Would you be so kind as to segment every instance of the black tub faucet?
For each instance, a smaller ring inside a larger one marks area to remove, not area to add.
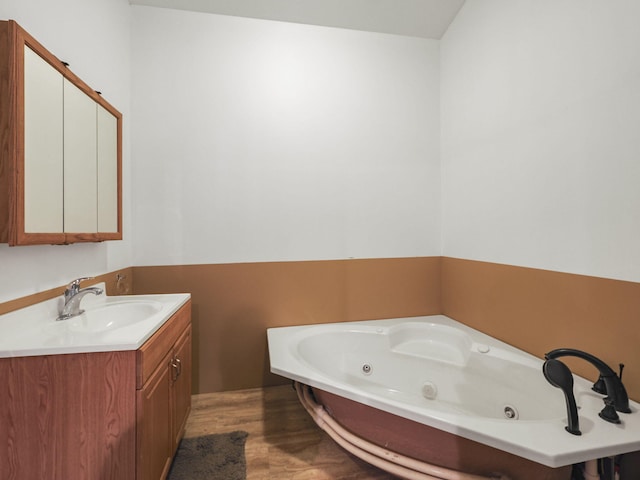
[[[621,423],[616,412],[631,413],[629,406],[629,402],[628,395],[620,377],[604,362],[591,354],[579,350],[566,348],[552,350],[545,355],[545,359],[551,360],[566,356],[571,356],[583,359],[595,366],[598,370],[600,375],[598,380],[594,385],[592,389],[598,393],[606,394],[604,409],[600,412],[599,416],[605,420],[614,423]]]

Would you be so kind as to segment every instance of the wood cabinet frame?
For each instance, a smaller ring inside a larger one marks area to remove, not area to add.
[[[80,242],[96,242],[122,239],[122,114],[72,72],[65,63],[58,59],[14,21],[0,21],[0,58],[5,59],[0,64],[0,154],[0,243],[8,243],[12,245],[47,244],[66,244]],[[115,117],[117,121],[117,232],[81,232],[37,233],[25,232],[25,174],[24,163],[25,159],[24,70],[24,48],[25,44],[36,53],[63,76]]]

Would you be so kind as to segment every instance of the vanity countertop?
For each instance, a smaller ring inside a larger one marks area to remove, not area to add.
[[[62,296],[5,314],[0,315],[0,358],[79,353],[136,350],[147,340],[182,306],[190,300],[190,294],[165,294],[143,295],[108,296],[104,293],[100,295],[86,295],[81,302],[81,308],[85,310],[84,314],[65,320],[56,320],[64,302]],[[104,284],[95,285],[104,289]]]

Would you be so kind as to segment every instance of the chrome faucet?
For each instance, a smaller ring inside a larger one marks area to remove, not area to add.
[[[549,351],[544,358],[549,361],[564,356],[574,356],[586,360],[598,369],[600,375],[598,381],[594,384],[592,389],[598,393],[608,395],[604,400],[605,406],[603,410],[598,415],[605,420],[612,423],[621,423],[616,412],[631,413],[628,396],[625,388],[621,380],[622,369],[623,365],[621,365],[620,378],[605,362],[590,354],[579,350],[564,348]]]
[[[64,306],[57,319],[58,320],[65,320],[82,314],[85,311],[80,309],[80,301],[85,295],[91,293],[97,295],[103,294],[103,289],[95,287],[91,287],[80,289],[80,284],[82,281],[91,279],[94,277],[82,277],[72,281],[65,290],[64,295]]]

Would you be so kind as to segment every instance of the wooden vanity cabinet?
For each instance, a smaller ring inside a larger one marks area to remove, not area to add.
[[[147,480],[160,480],[166,477],[173,457],[183,434],[191,406],[191,328],[190,307],[182,309],[153,336],[138,352],[137,392],[136,396],[137,410],[137,478]]]
[[[0,480],[44,479],[56,480],[164,480],[184,429],[191,405],[191,303],[187,302],[138,350],[4,358],[0,358],[0,447]]]
[[[122,239],[121,200],[122,115],[96,92],[73,73],[66,64],[53,55],[15,22],[0,20],[0,160],[0,241],[12,245],[45,244],[61,244]]]

